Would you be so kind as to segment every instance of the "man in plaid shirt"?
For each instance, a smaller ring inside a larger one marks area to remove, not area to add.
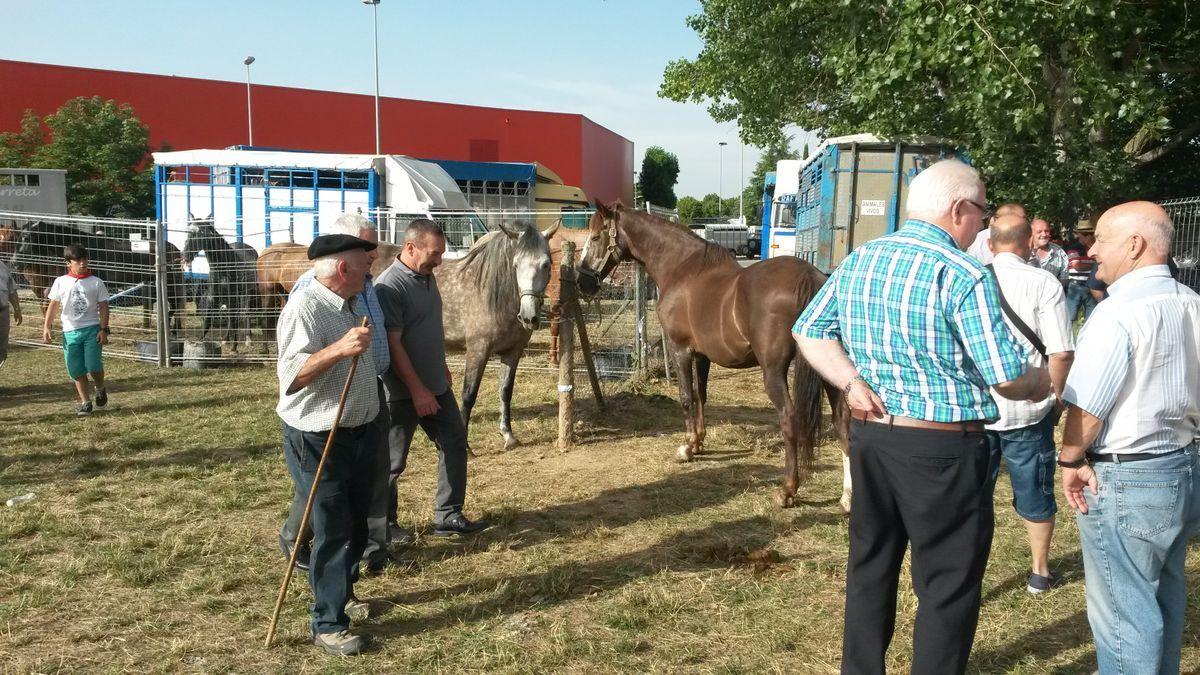
[[[1025,355],[1002,319],[995,278],[977,261],[965,253],[987,217],[985,189],[976,172],[958,160],[946,160],[929,167],[910,183],[907,201],[908,220],[901,230],[863,245],[848,256],[798,319],[793,330],[802,354],[825,379],[843,389],[854,419],[850,432],[850,459],[853,484],[842,673],[884,673],[884,657],[893,633],[899,569],[907,546],[912,545],[912,582],[919,601],[915,627],[912,673],[964,673],[978,619],[981,586],[993,532],[993,459],[983,425],[999,417],[988,387],[1013,400],[1043,400],[1051,386],[1045,368],[1026,368]]]

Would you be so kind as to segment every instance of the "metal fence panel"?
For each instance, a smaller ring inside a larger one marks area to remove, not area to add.
[[[1190,197],[1159,202],[1170,216],[1174,224],[1175,232],[1171,254],[1179,269],[1179,280],[1200,293],[1200,197]]]

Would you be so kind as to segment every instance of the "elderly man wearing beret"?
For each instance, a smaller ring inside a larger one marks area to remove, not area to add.
[[[349,632],[348,602],[353,600],[353,585],[367,540],[367,515],[372,492],[372,473],[379,444],[379,430],[374,423],[380,407],[371,344],[371,328],[362,328],[355,297],[363,290],[370,263],[368,255],[378,244],[350,235],[337,234],[318,236],[309,247],[308,256],[313,262],[315,280],[302,292],[291,297],[280,315],[277,334],[280,396],[276,410],[283,423],[285,461],[297,493],[307,496],[331,428],[338,427],[317,492],[311,516],[313,537],[309,576],[314,599],[311,624],[314,644],[334,655],[358,654],[365,646],[362,638]],[[340,421],[335,419],[342,391],[355,356],[361,359],[349,387]]]

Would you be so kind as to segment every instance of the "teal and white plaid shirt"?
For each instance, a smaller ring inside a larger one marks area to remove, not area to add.
[[[1025,355],[1002,318],[995,278],[978,261],[959,249],[949,233],[926,222],[910,218],[901,230],[870,242],[853,251],[835,271],[795,323],[793,332],[806,338],[839,340],[861,375],[878,394],[891,414],[937,422],[950,422],[998,419],[998,411],[988,387],[1018,378],[1025,368]]]

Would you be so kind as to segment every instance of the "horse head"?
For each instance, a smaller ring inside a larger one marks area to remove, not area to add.
[[[12,234],[12,238],[14,251],[12,259],[13,270],[18,272],[26,265],[33,263],[40,257],[49,257],[61,252],[49,252],[41,249],[47,248],[39,240],[37,234],[43,230],[45,224],[41,221],[31,221],[22,226]]]
[[[618,200],[607,206],[596,200],[596,211],[590,219],[588,225],[589,236],[581,252],[578,267],[578,286],[581,293],[589,297],[594,295],[599,291],[600,283],[617,265],[628,257],[628,252],[621,242],[618,224],[624,210],[623,206]]]
[[[215,229],[211,217],[206,219],[196,219],[189,214],[187,236],[181,253],[184,265],[190,265],[197,255],[212,246],[212,239],[220,236]]]
[[[539,327],[540,314],[550,276],[551,259],[547,232],[539,231],[527,222],[498,223],[499,230],[511,240],[512,250],[512,265],[520,295],[518,318],[525,329],[534,330]],[[553,226],[546,231],[552,235],[557,226]]]

